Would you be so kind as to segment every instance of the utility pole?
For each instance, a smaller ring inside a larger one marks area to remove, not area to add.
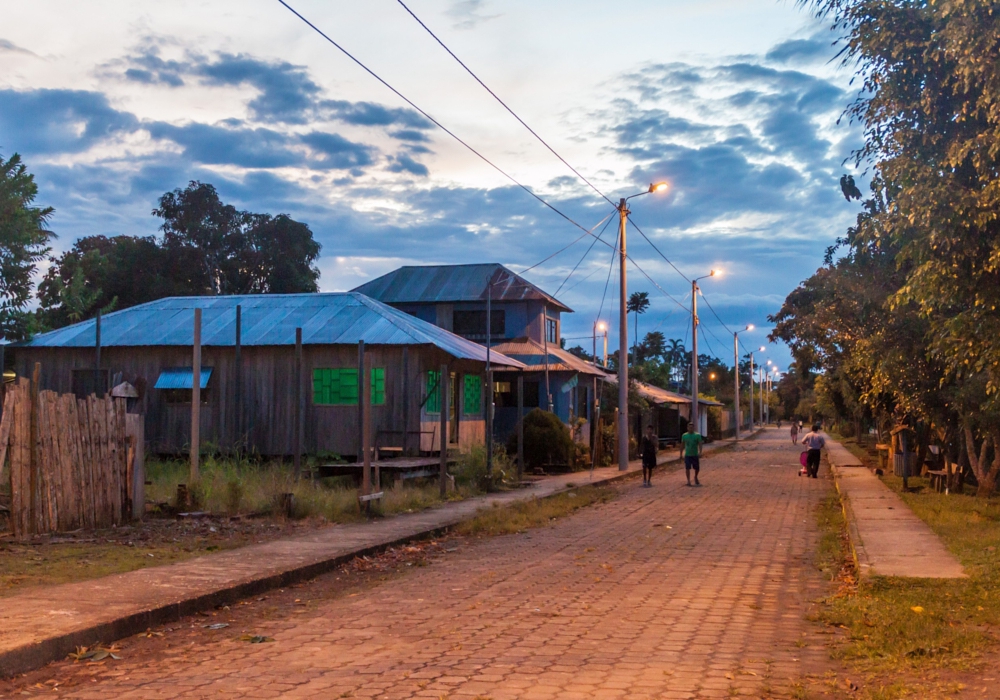
[[[487,385],[486,410],[486,469],[487,483],[492,485],[493,458],[493,387],[491,363],[492,317],[492,277],[487,282],[488,295],[487,300],[486,323],[486,381]]]
[[[750,384],[749,407],[750,429],[752,435],[755,426],[754,419],[755,421],[754,412],[754,360],[753,351],[750,354],[750,365],[749,372]]]
[[[734,364],[735,386],[734,414],[735,416],[735,440],[740,441],[740,420],[741,416],[740,399],[739,357],[738,352],[739,347],[738,338],[739,333],[753,330],[754,326],[750,323],[741,331],[734,331]],[[752,369],[751,371],[751,393],[752,391]],[[752,394],[751,396],[751,411],[752,409]]]
[[[621,198],[618,209],[620,221],[619,241],[620,283],[619,298],[620,302],[619,317],[619,355],[618,382],[619,386],[618,459],[619,471],[628,470],[629,454],[628,380],[628,338],[627,315],[627,271],[626,224],[629,211],[626,204],[626,198]]]
[[[692,282],[692,350],[691,373],[691,404],[690,419],[694,426],[694,431],[700,433],[699,412],[699,407],[698,400],[699,396],[698,347],[698,326],[697,301],[698,286],[697,279]]]

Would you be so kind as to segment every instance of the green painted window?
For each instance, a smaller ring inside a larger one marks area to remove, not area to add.
[[[440,414],[441,408],[440,372],[431,370],[427,372],[427,376],[425,410],[427,414]]]
[[[463,415],[468,416],[479,416],[482,412],[482,392],[483,387],[482,378],[478,375],[465,374],[463,384]]]
[[[313,370],[313,404],[318,405],[357,405],[359,393],[358,388],[358,371],[354,368],[323,368]],[[371,368],[371,399],[373,405],[385,405],[385,368]]]

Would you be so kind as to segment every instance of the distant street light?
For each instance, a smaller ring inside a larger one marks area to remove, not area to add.
[[[607,367],[607,343],[608,339],[607,330],[608,332],[607,324],[602,321],[595,321],[593,329],[593,363],[597,368],[596,338],[599,331],[603,333],[604,343],[603,362],[603,366]]]
[[[620,284],[619,297],[620,301],[618,381],[619,385],[619,449],[618,462],[620,471],[627,471],[629,452],[628,391],[628,339],[627,316],[627,282],[626,223],[630,211],[627,206],[628,200],[646,194],[665,191],[669,187],[666,182],[651,184],[648,190],[621,199],[617,207],[620,220],[619,243],[620,269]]]
[[[739,442],[740,436],[740,386],[738,350],[739,347],[738,338],[739,333],[750,331],[754,329],[754,324],[748,324],[743,330],[734,332],[734,363],[735,385],[735,396],[734,405],[735,421],[736,425],[735,430],[735,440]],[[753,425],[752,418],[752,359],[751,361],[751,398],[750,402],[751,414],[751,430]]]
[[[697,283],[703,279],[721,275],[721,270],[713,269],[710,273],[692,280],[692,324],[692,394],[691,413],[690,420],[694,423],[696,432],[700,432],[700,425],[698,421],[698,414],[699,410],[698,401],[698,334],[697,295],[699,288]]]

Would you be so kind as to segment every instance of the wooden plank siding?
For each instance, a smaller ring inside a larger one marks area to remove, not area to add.
[[[294,346],[242,346],[242,390],[244,442],[237,429],[235,347],[202,347],[202,366],[212,368],[207,403],[203,403],[200,422],[202,442],[225,451],[241,446],[266,456],[287,456],[293,453],[295,374]],[[455,359],[434,346],[409,346],[408,377],[403,377],[403,346],[367,345],[370,367],[385,368],[385,405],[372,405],[373,434],[377,436],[384,431],[409,431],[408,449],[438,450],[438,439],[431,448],[426,437],[418,441],[417,431],[435,431],[438,418],[421,409],[426,393],[426,372],[447,363],[456,374],[478,374],[485,382],[485,366],[482,362]],[[102,367],[143,389],[136,411],[144,413],[145,441],[150,453],[183,454],[190,440],[190,404],[167,405],[163,391],[152,389],[163,369],[192,366],[192,347],[170,346],[122,347],[102,347]],[[303,349],[304,447],[305,454],[330,453],[353,457],[359,453],[358,406],[318,406],[313,404],[312,377],[314,368],[357,368],[357,345],[305,345]],[[40,348],[16,348],[15,365],[18,375],[27,377],[36,362],[41,363],[40,388],[61,393],[72,392],[72,371],[93,369],[93,348]],[[475,416],[466,416],[466,407],[460,405],[460,433],[457,447],[464,449],[483,442],[485,435],[484,411],[480,407]],[[381,443],[402,446],[402,434],[398,432]]]

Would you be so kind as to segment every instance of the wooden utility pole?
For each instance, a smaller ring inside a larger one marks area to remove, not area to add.
[[[402,446],[404,455],[408,454],[409,420],[410,413],[409,380],[409,360],[408,347],[404,346],[402,352],[402,415],[403,429]]]
[[[303,368],[302,347],[302,328],[295,328],[295,352],[294,421],[293,447],[294,455],[294,472],[296,481],[301,477],[302,438],[302,372]]]
[[[95,360],[94,383],[94,392],[99,397],[103,397],[105,389],[100,380],[101,356],[101,327],[102,317],[101,310],[99,307],[97,311],[95,327]]]
[[[518,373],[517,382],[517,406],[518,410],[517,433],[517,479],[519,484],[522,482],[524,474],[524,428],[523,424],[524,416],[524,378],[523,371]]]
[[[361,375],[359,400],[362,410],[362,440],[363,462],[363,474],[362,487],[363,495],[367,496],[373,494],[372,469],[371,458],[372,454],[371,443],[371,392],[370,373],[368,369],[368,361],[362,344],[360,350],[360,371]]]
[[[242,441],[243,410],[242,403],[242,359],[241,355],[242,337],[242,322],[241,305],[236,305],[235,334],[234,380],[235,388],[234,402],[235,406],[235,427],[234,446],[241,445]]]
[[[201,346],[202,308],[195,308],[194,313],[192,382],[191,395],[191,434],[190,457],[190,484],[194,484],[198,480],[200,463],[200,409],[201,401],[200,397],[201,381]]]
[[[447,491],[447,462],[448,458],[447,451],[448,440],[450,381],[448,364],[442,364],[440,368],[440,378],[439,382],[440,400],[440,472],[439,477],[440,497],[445,498]]]

